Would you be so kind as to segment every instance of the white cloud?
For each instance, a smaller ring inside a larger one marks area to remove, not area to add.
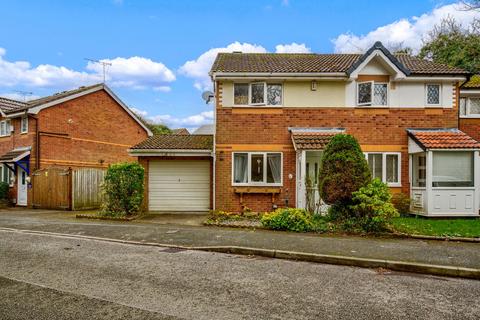
[[[167,114],[150,116],[147,111],[135,108],[131,108],[134,112],[140,115],[146,119],[151,121],[157,124],[163,124],[171,128],[181,128],[185,127],[191,132],[195,129],[205,124],[209,124],[213,123],[214,117],[214,111],[206,111],[196,114],[184,117],[178,117]]]
[[[5,59],[6,51],[4,48],[0,48],[0,87],[11,87],[20,86],[30,88],[47,88],[66,89],[101,82],[103,78],[102,66],[99,64],[88,62],[84,71],[77,71],[65,67],[46,64],[41,64],[33,68],[28,61],[9,61]],[[116,87],[127,87],[135,89],[151,89],[165,92],[170,90],[169,83],[175,81],[175,74],[163,64],[144,57],[135,57],[125,58],[119,57],[112,59],[105,59],[101,61],[113,63],[107,70],[107,84]]]
[[[0,93],[0,97],[4,97],[10,99],[20,101],[27,101],[36,99],[40,98],[40,96],[31,94],[26,94],[26,95],[19,93],[15,92],[13,93],[9,92],[11,93]]]
[[[435,25],[440,23],[443,18],[450,17],[454,18],[460,23],[465,26],[471,22],[474,18],[480,16],[479,11],[469,11],[463,10],[463,5],[459,3],[455,3],[439,7],[428,13],[423,14],[418,17],[405,18],[384,26],[379,27],[365,35],[356,35],[352,33],[343,33],[333,40],[335,52],[342,53],[363,52],[371,46],[377,41],[381,41],[386,46],[396,47],[401,44],[404,47],[411,47],[416,53],[422,46],[422,40]]]
[[[276,49],[276,53],[310,53],[311,49],[307,47],[304,43],[300,44],[294,42],[290,44],[280,44],[275,47]]]
[[[240,52],[251,53],[253,52],[264,53],[268,51],[263,47],[255,44],[241,43],[237,41],[228,45],[228,46],[220,48],[213,48],[200,55],[196,60],[187,61],[184,65],[180,67],[179,72],[186,76],[194,79],[194,86],[200,90],[206,90],[211,88],[211,82],[208,73],[218,53],[225,52],[242,51]]]

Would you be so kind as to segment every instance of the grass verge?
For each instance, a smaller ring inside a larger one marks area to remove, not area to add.
[[[392,219],[390,224],[394,232],[395,231],[415,235],[423,235],[447,237],[462,237],[473,238],[480,237],[480,219],[463,219],[459,218],[451,219],[441,219],[417,217],[401,217]]]

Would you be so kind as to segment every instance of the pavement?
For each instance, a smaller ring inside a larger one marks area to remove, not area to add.
[[[229,319],[463,319],[478,319],[479,311],[480,281],[395,272],[379,269],[369,269],[257,257],[124,244],[89,239],[69,238],[46,234],[31,234],[10,230],[2,230],[0,237],[0,319]]]
[[[340,256],[357,258],[385,260],[460,268],[480,269],[480,244],[463,242],[375,237],[338,236],[276,232],[264,230],[250,230],[200,226],[205,216],[197,215],[187,216],[175,215],[164,215],[150,216],[145,219],[128,222],[122,222],[76,219],[75,213],[54,211],[18,209],[14,210],[0,210],[0,228],[9,228],[105,238],[180,246],[197,247],[220,246],[233,246],[272,250],[290,251],[308,254],[314,254]]]

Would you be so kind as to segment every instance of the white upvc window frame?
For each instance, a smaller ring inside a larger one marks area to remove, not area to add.
[[[383,152],[380,151],[376,152],[365,152],[364,154],[368,164],[368,155],[373,154],[381,154],[382,156],[382,182],[386,183],[388,187],[401,187],[402,185],[401,169],[402,163],[401,156],[401,152]],[[386,158],[387,160],[387,155],[395,155],[398,157],[397,170],[398,178],[398,182],[388,182],[386,181],[387,175],[387,165]]]
[[[4,120],[0,121],[0,137],[4,137],[12,135],[11,134],[11,122],[8,118],[8,120]],[[1,132],[4,131],[3,133]]]
[[[383,81],[379,82],[371,80],[372,81],[365,81],[357,82],[356,91],[356,104],[357,106],[368,107],[388,107],[389,105],[390,98],[389,89],[389,83]],[[374,104],[374,99],[375,85],[377,84],[386,85],[386,93],[387,95],[386,100],[386,104],[384,105],[380,105]],[[371,86],[371,97],[370,102],[368,102],[360,103],[359,100],[360,96],[359,95],[359,87],[361,84],[365,84],[370,82]]]
[[[28,116],[22,116],[20,122],[20,132],[21,134],[25,134],[28,133]],[[25,125],[25,130],[24,127],[24,123]]]
[[[425,86],[424,95],[425,101],[425,105],[431,107],[438,107],[442,105],[442,84],[440,83],[426,83]],[[439,88],[439,100],[438,98],[439,103],[437,104],[432,104],[428,103],[428,87],[430,86],[438,86]]]
[[[238,151],[232,152],[231,159],[231,178],[232,186],[250,186],[273,187],[279,187],[283,186],[283,152],[271,151],[272,152],[244,151]],[[267,154],[280,154],[280,165],[281,163],[280,172],[280,183],[267,183]],[[245,183],[236,183],[234,180],[234,167],[235,163],[234,160],[235,154],[247,154],[247,163],[248,181]],[[251,182],[251,159],[252,155],[263,155],[263,182]]]
[[[284,83],[280,82],[273,82],[258,81],[254,82],[234,82],[232,88],[233,106],[240,107],[256,106],[276,108],[283,107],[284,103]],[[268,85],[280,85],[282,89],[282,94],[281,103],[277,105],[268,105]],[[235,84],[244,84],[248,85],[248,93],[247,104],[235,104]],[[264,88],[264,103],[252,103],[252,85],[256,84],[263,84]]]
[[[460,114],[460,118],[480,118],[480,113],[476,113],[472,114],[470,111],[471,103],[471,99],[480,99],[480,96],[463,96],[458,99],[466,99],[465,100],[465,115]],[[460,100],[459,101],[459,109],[460,107]]]
[[[3,182],[5,178],[4,175],[5,170],[8,172],[7,177],[7,181],[5,181],[7,184],[8,182],[9,187],[13,187],[14,185],[12,177],[13,176],[13,172],[4,164],[0,164],[0,181]]]

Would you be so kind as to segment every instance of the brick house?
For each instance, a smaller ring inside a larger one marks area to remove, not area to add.
[[[21,102],[0,97],[0,170],[0,179],[11,184],[11,195],[18,205],[31,205],[31,188],[28,177],[37,169],[49,167],[77,167],[104,168],[113,162],[124,161],[133,161],[127,152],[128,147],[141,141],[151,135],[150,131],[114,93],[104,83],[55,94],[50,96],[27,102]]]
[[[459,130],[459,86],[469,77],[466,71],[405,55],[394,55],[378,42],[363,54],[321,54],[219,53],[210,72],[215,92],[215,129],[213,149],[211,153],[214,168],[212,189],[214,196],[212,207],[219,210],[238,211],[249,209],[256,211],[269,211],[277,207],[306,207],[307,192],[315,193],[315,201],[319,202],[316,184],[323,149],[333,135],[343,132],[353,135],[358,139],[374,177],[378,177],[388,184],[392,193],[402,192],[412,196],[412,211],[419,214],[433,216],[461,215],[478,217],[480,193],[479,168],[479,143]],[[156,152],[154,148],[149,151],[149,157],[155,157]],[[313,183],[308,191],[307,179]],[[134,149],[132,155],[140,155]]]
[[[470,135],[478,141],[480,141],[480,75],[476,75],[471,77],[468,82],[462,85],[460,89],[460,101],[459,128],[463,131]]]

